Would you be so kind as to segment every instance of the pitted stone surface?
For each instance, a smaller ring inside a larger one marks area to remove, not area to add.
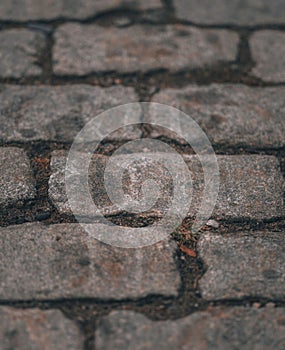
[[[284,188],[284,180],[280,168],[279,160],[273,156],[264,156],[246,155],[244,156],[218,156],[218,161],[220,169],[220,187],[219,196],[213,214],[215,216],[233,218],[247,218],[261,221],[266,218],[273,218],[284,217],[284,202],[283,198]]]
[[[58,75],[84,75],[94,72],[100,72],[115,71],[123,73],[128,73],[141,71],[145,72],[157,69],[167,69],[175,72],[189,68],[199,68],[217,64],[222,61],[234,61],[237,50],[238,38],[235,33],[223,30],[204,30],[181,25],[167,25],[163,27],[142,25],[136,25],[126,28],[102,27],[95,25],[66,24],[58,28],[55,34],[55,44],[53,52],[54,72]]]
[[[0,4],[0,19],[3,20],[17,21],[46,20],[50,20],[62,18],[77,19],[82,19],[87,18],[109,11],[120,8],[124,9],[143,10],[153,9],[161,7],[161,0],[137,0],[133,1],[113,0],[57,0],[46,1],[42,0],[17,0],[12,2],[8,0],[2,0]]]
[[[207,87],[200,87],[192,85],[179,89],[169,89],[163,90],[157,94],[152,98],[152,102],[157,102],[173,106],[181,110],[191,117],[200,125],[214,145],[238,146],[260,148],[282,148],[285,144],[285,104],[284,99],[285,91],[285,87],[263,88],[248,87],[243,85],[220,84],[214,84]],[[165,130],[155,128],[151,135],[152,137],[167,136],[171,138],[176,137]],[[156,117],[156,113],[153,108],[149,115],[145,120],[146,122],[152,118]]]
[[[0,31],[0,78],[19,78],[33,76],[39,76],[42,72],[39,62],[39,57],[45,46],[45,38],[43,34],[24,29],[11,29]]]
[[[220,170],[220,187],[218,199],[213,213],[213,217],[226,218],[246,218],[260,220],[284,216],[283,194],[284,188],[283,179],[278,160],[272,156],[262,156],[247,155],[243,156],[217,156],[218,163]],[[159,161],[161,157],[167,155],[174,165],[178,178],[183,170],[174,155],[165,153],[157,153],[157,164],[152,161],[149,168],[146,161],[138,161],[136,171],[132,174],[132,169],[126,170],[124,186],[126,193],[133,198],[138,198],[143,182],[149,179],[153,179],[161,189],[162,194],[159,200],[147,214],[151,215],[164,216],[173,196],[173,183],[171,174],[166,172]],[[104,182],[104,171],[109,157],[95,155],[90,163],[89,178],[90,192],[98,208],[95,214],[86,207],[85,215],[97,215],[101,212],[114,215],[120,212],[112,203],[107,195]],[[52,172],[49,182],[49,195],[53,202],[62,213],[71,213],[65,190],[65,182],[64,178],[67,152],[63,151],[56,151],[52,153],[51,168]],[[204,175],[203,170],[196,156],[185,156],[184,159],[189,169],[192,180],[193,196],[188,215],[194,217],[201,203],[204,185]],[[124,163],[128,155],[115,156],[119,165]],[[78,197],[82,204],[85,200],[78,192]],[[141,159],[142,154],[138,154],[136,159]],[[183,185],[190,187],[191,183]],[[84,159],[80,155],[77,159]]]
[[[77,133],[91,120],[101,113],[113,107],[123,104],[137,101],[138,97],[133,88],[126,88],[121,86],[117,86],[108,88],[95,87],[84,85],[62,86],[40,86],[28,87],[3,85],[0,90],[0,119],[1,125],[0,138],[3,142],[14,141],[45,141],[72,142]],[[131,139],[140,137],[141,133],[139,127],[133,126],[120,129],[110,136],[109,139]]]
[[[25,151],[19,148],[15,147],[0,147],[0,169],[1,174],[0,181],[0,205],[3,206],[22,204],[26,200],[32,199],[35,197],[36,193],[35,183],[30,165],[30,163]]]
[[[221,299],[233,299],[247,297],[266,297],[272,299],[282,300],[285,296],[285,287],[284,283],[285,275],[285,252],[284,248],[285,238],[284,232],[279,233],[275,232],[270,233],[266,232],[247,232],[243,233],[236,233],[229,236],[221,236],[211,233],[207,233],[202,236],[198,244],[199,257],[203,260],[207,270],[200,281],[199,286],[203,297],[208,300]]]
[[[83,345],[84,341],[83,337],[80,333],[79,328],[71,321],[65,318],[63,314],[57,310],[44,311],[37,309],[14,309],[10,307],[4,307],[0,306],[0,336],[1,340],[0,347],[1,350],[11,349],[30,350],[48,350],[52,349],[57,350],[78,350],[83,349]]]
[[[252,69],[251,74],[265,81],[280,82],[285,82],[285,33],[275,31],[265,30],[263,31],[259,31],[254,33],[250,39],[250,46],[253,59],[257,65]]]
[[[238,307],[226,308],[218,307],[194,313],[184,318],[173,321],[153,321],[141,314],[128,311],[117,311],[113,312],[102,320],[96,331],[95,338],[96,349],[101,350],[117,349],[118,350],[152,350],[158,348],[164,350],[182,349],[209,350],[221,350],[238,349],[253,350],[251,349],[266,350],[270,348],[283,350],[285,345],[285,324],[284,326],[285,314],[284,309],[254,309],[243,307]]]
[[[180,285],[180,276],[174,258],[176,243],[164,241],[151,246],[138,249],[130,249],[116,248],[102,243],[91,237],[77,224],[57,224],[49,226],[37,223],[6,227],[0,229],[0,269],[1,273],[0,290],[0,300],[46,300],[80,298],[121,299],[142,298],[151,295],[177,296]],[[103,234],[108,232],[108,226],[98,223],[98,228]]]
[[[131,162],[128,164],[129,155],[118,155],[111,158],[117,166],[112,178],[117,179],[125,192],[125,197],[123,203],[118,196],[118,191],[114,191],[115,201],[113,204],[107,191],[104,175],[106,166],[110,160],[110,157],[99,155],[94,155],[90,163],[89,170],[89,189],[96,206],[95,212],[89,206],[85,207],[83,203],[86,201],[84,193],[78,192],[77,199],[81,204],[80,209],[84,208],[83,213],[85,217],[92,217],[98,215],[102,212],[105,215],[116,215],[125,212],[126,204],[131,199],[141,201],[144,196],[142,189],[143,183],[147,180],[153,180],[160,189],[160,193],[154,204],[154,206],[141,211],[145,217],[150,216],[163,216],[167,211],[173,190],[173,183],[171,174],[165,166],[165,163],[161,163],[162,156],[173,163],[176,172],[178,168],[182,173],[183,169],[174,155],[166,153],[156,154],[154,158],[158,157],[158,161],[156,162],[140,154],[133,153]],[[64,151],[53,151],[51,161],[51,175],[49,181],[49,195],[53,202],[61,213],[70,214],[72,213],[66,193],[65,182],[65,170],[68,152]],[[84,154],[78,153],[78,161],[84,161]],[[118,173],[120,169],[123,169],[123,176],[121,183]],[[75,171],[67,172],[67,177],[74,177]],[[73,212],[81,217],[78,212]],[[187,184],[182,185],[187,187]],[[75,191],[78,191],[75,186]]]
[[[244,0],[246,1],[234,0],[229,1],[225,0],[206,0],[202,1],[196,0],[174,0],[174,7],[177,18],[200,24],[225,25],[229,25],[249,26],[271,24],[285,24],[285,15],[284,0],[279,0],[270,1],[264,0]]]

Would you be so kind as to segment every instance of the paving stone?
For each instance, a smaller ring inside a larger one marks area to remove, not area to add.
[[[77,224],[57,224],[48,226],[38,223],[1,228],[0,233],[1,250],[0,255],[0,271],[1,275],[0,288],[0,300],[45,300],[79,298],[121,299],[140,298],[155,294],[167,296],[177,296],[180,285],[180,276],[174,260],[176,246],[174,242],[163,241],[151,246],[138,249],[116,248],[100,242],[90,236]],[[98,228],[103,235],[108,233],[108,226],[98,223]]]
[[[242,85],[220,84],[214,84],[209,86],[201,87],[190,85],[184,88],[178,89],[169,89],[163,90],[152,98],[152,102],[157,102],[169,105],[180,109],[196,121],[204,131],[213,145],[222,145],[226,147],[236,147],[240,146],[244,147],[263,148],[282,148],[285,144],[285,106],[284,99],[285,87],[261,88],[249,87]],[[177,137],[166,130],[155,128],[152,132],[151,137],[158,137],[163,135],[173,138]],[[145,117],[145,121],[157,118],[164,118],[158,114],[161,110],[153,108],[148,116]]]
[[[255,220],[260,220],[278,217],[284,217],[284,207],[283,200],[284,182],[278,160],[273,156],[265,156],[246,155],[242,156],[217,156],[220,172],[220,187],[218,199],[212,217],[221,218],[247,218]],[[176,178],[179,178],[183,170],[175,155],[167,153],[155,153],[158,160],[157,164],[152,160],[142,159],[143,153],[131,155],[132,159],[131,165],[127,166],[127,170],[123,178],[123,187],[127,195],[134,199],[140,199],[143,182],[150,179],[156,181],[161,191],[157,201],[150,210],[144,211],[144,215],[155,216],[165,216],[173,197],[173,178],[161,162],[161,159],[167,159],[176,169]],[[85,216],[104,214],[116,215],[122,212],[118,207],[113,205],[105,189],[104,171],[109,158],[104,156],[96,155],[91,161],[89,171],[89,180],[90,192],[98,210],[93,213],[93,208],[86,207],[84,212]],[[51,166],[52,174],[49,181],[49,196],[61,213],[71,214],[65,190],[65,182],[64,178],[67,152],[63,151],[55,151],[52,155]],[[189,217],[194,217],[201,204],[204,186],[204,174],[201,165],[196,156],[185,156],[184,159],[189,169],[193,188],[193,198],[188,213]],[[184,194],[192,185],[183,181],[183,185],[178,191],[182,191],[178,201],[175,205],[181,211],[184,201]],[[122,155],[111,157],[119,166],[123,166],[130,155]],[[78,193],[78,199],[80,203],[86,202],[83,194]],[[137,168],[133,168],[137,158]],[[84,159],[83,153],[78,159]],[[114,174],[114,178],[118,178],[118,174]],[[122,207],[126,207],[123,202]]]
[[[0,307],[0,336],[1,340],[0,347],[1,350],[11,349],[28,350],[47,350],[54,349],[67,350],[83,349],[84,338],[80,333],[78,327],[71,321],[65,318],[60,310],[54,310],[44,311],[37,309],[14,309],[10,307]]]
[[[254,309],[243,307],[238,307],[226,308],[218,307],[194,313],[184,318],[173,321],[152,321],[143,315],[129,311],[115,311],[103,319],[96,331],[95,337],[96,349],[101,350],[117,349],[118,350],[152,350],[158,348],[164,350],[182,349],[209,350],[220,350],[239,349],[250,350],[254,349],[262,350],[273,349],[283,350],[285,345],[285,312],[283,308],[267,310],[263,309]]]
[[[72,142],[77,133],[83,128],[85,124],[94,118],[99,114],[113,107],[130,102],[135,102],[139,99],[133,88],[127,88],[120,86],[105,88],[82,85],[74,85],[70,86],[37,86],[33,87],[13,86],[0,86],[0,120],[1,124],[0,137],[1,141],[5,142],[12,141],[47,141]],[[140,129],[135,126],[131,126],[120,129],[108,138],[111,139],[131,139],[140,137],[141,133]],[[114,126],[116,122],[114,118]]]
[[[251,74],[265,81],[280,82],[285,82],[285,33],[271,30],[265,30],[263,31],[259,31],[254,33],[250,39],[250,45],[252,57],[256,64],[254,68],[252,69]]]
[[[181,25],[154,26],[142,25],[136,25],[126,28],[103,27],[96,25],[67,24],[60,27],[55,33],[55,44],[53,52],[54,72],[58,75],[84,75],[94,72],[116,71],[122,73],[130,73],[140,71],[145,72],[157,69],[166,69],[175,72],[185,69],[199,68],[217,64],[222,61],[233,61],[236,57],[238,38],[235,33],[224,30],[204,30]]]
[[[0,167],[1,171],[0,184],[0,205],[3,206],[22,204],[24,200],[29,200],[34,198],[36,194],[35,183],[30,165],[29,160],[24,150],[14,147],[0,147]]]
[[[258,156],[250,155],[248,156],[218,156],[218,161],[220,169],[220,188],[219,195],[213,215],[218,217],[239,218],[247,218],[255,220],[262,220],[267,218],[284,217],[284,203],[283,199],[284,185],[284,180],[280,168],[279,161],[274,156]]]
[[[94,1],[90,0],[61,0],[57,1],[53,0],[48,2],[41,0],[19,0],[12,2],[8,0],[3,0],[0,4],[0,20],[19,21],[44,20],[50,20],[62,18],[77,19],[83,19],[116,9],[146,10],[158,8],[162,6],[160,0],[137,0],[133,1],[113,0],[99,0]]]
[[[203,297],[208,300],[221,299],[230,299],[248,297],[266,297],[272,299],[283,300],[285,297],[285,287],[284,283],[285,275],[285,237],[284,232],[280,233],[274,232],[270,233],[266,232],[259,232],[255,233],[249,232],[245,232],[227,236],[220,236],[216,234],[207,233],[202,236],[198,244],[198,251],[200,256],[207,268],[206,272],[203,276],[199,283],[200,289]]]
[[[110,193],[106,190],[104,174],[107,165],[111,158],[100,155],[95,155],[91,161],[89,169],[89,184],[90,192],[97,208],[95,212],[87,204],[86,208],[83,204],[85,201],[85,194],[80,192],[77,195],[78,200],[81,204],[80,211],[73,214],[86,217],[99,215],[101,213],[105,215],[116,215],[128,211],[124,209],[131,198],[140,201],[145,197],[142,191],[143,182],[150,179],[156,182],[160,189],[161,193],[152,207],[148,200],[145,209],[140,210],[144,216],[161,216],[166,214],[173,189],[173,184],[171,175],[161,162],[162,154],[168,161],[171,160],[175,166],[175,170],[179,169],[183,170],[173,155],[166,153],[162,153],[159,157],[160,163],[148,159],[139,154],[135,153],[130,155],[120,155],[112,157],[113,162],[117,165],[116,172],[112,173],[114,180],[119,179],[119,170],[123,169],[123,181],[119,182],[122,186],[126,196],[122,203],[116,192],[110,200]],[[65,187],[65,169],[68,151],[53,151],[51,161],[51,175],[49,181],[49,195],[55,205],[61,213],[70,214],[72,213],[67,197]],[[78,160],[84,162],[84,154],[78,153]],[[77,172],[72,170],[67,176],[72,177]],[[131,155],[132,159],[128,167],[130,157]],[[185,186],[183,182],[183,191]],[[112,198],[116,201],[114,204]],[[115,188],[115,184],[111,187]]]
[[[230,1],[224,0],[206,0],[202,1],[196,0],[174,0],[174,7],[177,18],[200,24],[234,25],[245,26],[249,26],[271,24],[285,24],[285,17],[284,0],[275,0],[270,2],[265,0],[247,0],[243,1],[235,0]]]
[[[5,78],[18,78],[32,76],[39,76],[42,72],[42,68],[39,66],[38,59],[45,46],[45,38],[43,34],[24,29],[11,29],[0,31],[0,58],[1,62],[0,69],[0,77]]]

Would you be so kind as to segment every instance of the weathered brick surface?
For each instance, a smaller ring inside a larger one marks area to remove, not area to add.
[[[61,0],[57,1],[53,0],[47,2],[43,0],[24,0],[13,2],[6,0],[0,2],[0,19],[3,20],[19,21],[38,20],[49,20],[63,18],[78,19],[82,19],[97,15],[105,12],[120,8],[124,9],[143,10],[153,9],[162,7],[160,0],[138,0],[126,2],[121,0],[95,0],[97,1],[89,0]]]
[[[33,141],[37,140],[46,141],[72,142],[74,138],[87,122],[91,120],[104,111],[121,104],[138,101],[138,97],[133,88],[127,88],[119,86],[107,88],[95,87],[84,85],[62,86],[41,86],[33,87],[11,86],[1,86],[0,93],[0,119],[1,125],[0,138],[3,142],[12,141]],[[130,127],[120,130],[111,136],[110,139],[132,139],[140,136],[142,131],[137,127]]]
[[[253,59],[257,65],[252,69],[251,74],[265,81],[280,82],[285,82],[285,33],[276,31],[265,30],[261,31],[255,32],[252,36],[250,40],[250,46]]]
[[[41,52],[45,46],[45,38],[43,34],[24,29],[10,29],[6,30],[0,31],[0,57],[1,61],[0,68],[0,77],[5,78],[18,78],[32,76],[38,76],[42,73],[42,69],[39,64],[39,59]]]
[[[259,148],[280,148],[285,146],[285,105],[284,98],[285,90],[283,87],[265,88],[256,88],[239,85],[223,84],[225,85],[214,84],[207,87],[200,87],[192,85],[179,89],[169,89],[163,90],[157,94],[152,98],[152,102],[157,102],[173,106],[180,109],[196,121],[203,129],[213,144],[225,145],[227,147],[241,146]],[[152,137],[158,137],[164,135],[171,137],[175,136],[164,130],[156,129],[151,133]],[[159,113],[152,109],[149,118],[163,118]],[[277,67],[273,63],[272,67]]]
[[[221,156],[217,157],[220,170],[220,187],[219,196],[212,216],[223,218],[247,218],[260,220],[284,216],[283,195],[283,179],[278,160],[272,156]],[[138,160],[136,171],[133,173],[133,167],[129,166],[124,178],[124,191],[134,199],[138,199],[144,181],[151,178],[161,187],[161,193],[159,200],[149,212],[148,215],[164,215],[173,196],[172,188],[173,184],[171,173],[166,173],[158,159],[171,159],[178,177],[183,170],[177,161],[176,157],[167,153],[157,154],[158,164],[141,159],[141,154],[136,155]],[[105,214],[116,214],[120,212],[117,207],[113,207],[104,187],[104,171],[108,158],[98,155],[93,158],[89,171],[90,191],[99,209],[96,213],[86,208],[85,215],[97,215],[101,211]],[[64,177],[67,152],[61,151],[55,151],[52,156],[51,165],[52,174],[49,183],[49,195],[53,202],[62,213],[71,213],[66,194]],[[201,204],[204,177],[203,170],[196,156],[185,156],[186,163],[189,168],[193,183],[193,199],[188,214],[193,217]],[[118,166],[124,163],[129,155],[116,156]],[[84,203],[85,199],[78,194],[79,201]],[[191,186],[190,182],[187,186]]]
[[[275,232],[271,233],[266,232],[262,233],[245,232],[223,237],[215,234],[209,233],[204,234],[201,238],[198,245],[198,250],[200,257],[204,262],[207,268],[206,272],[203,276],[199,283],[200,289],[203,297],[209,300],[218,299],[230,299],[246,297],[256,297],[260,296],[280,300],[285,298],[285,287],[284,283],[285,275],[285,252],[284,247],[285,239],[284,232],[280,233]]]
[[[0,269],[1,273],[0,290],[0,300],[46,300],[72,298],[86,298],[115,299],[141,298],[151,294],[159,294],[167,296],[177,295],[180,284],[180,277],[173,257],[176,249],[175,243],[161,242],[145,248],[137,249],[129,249],[115,248],[102,243],[91,237],[77,224],[59,224],[47,226],[35,223],[1,228],[0,235]],[[98,224],[98,228],[103,235],[108,233],[108,226]]]
[[[6,206],[14,204],[20,204],[26,200],[33,199],[36,194],[35,183],[30,165],[29,160],[24,150],[14,147],[0,147],[0,169],[1,174],[0,179],[0,206]]]
[[[243,26],[250,26],[266,24],[285,24],[285,19],[284,0],[279,0],[270,1],[262,0],[247,0],[243,1],[235,0],[230,1],[224,0],[208,0],[204,1],[194,0],[174,0],[174,9],[178,18],[200,24],[215,24],[222,25],[231,24]]]
[[[145,72],[151,70],[164,68],[173,71],[177,71],[190,68],[204,67],[208,65],[214,65],[221,61],[231,61],[235,59],[237,48],[238,38],[235,33],[223,30],[203,30],[180,25],[169,25],[162,27],[157,26],[137,25],[126,28],[103,27],[96,25],[67,24],[60,27],[55,34],[55,44],[53,52],[54,72],[58,75],[85,75],[92,72],[118,71],[123,73],[141,71]]]
[[[83,344],[84,340],[82,335],[80,334],[79,329],[73,322],[65,318],[61,312],[57,310],[44,311],[37,309],[15,309],[8,307],[0,307],[0,337],[1,341],[0,346],[1,350],[11,349],[30,350],[48,350],[52,349],[59,350],[76,350],[83,349]]]
[[[158,348],[163,350],[184,349],[207,350],[217,350],[242,349],[249,350],[256,349],[260,350],[273,349],[283,350],[285,345],[285,324],[284,326],[285,314],[284,309],[253,309],[242,307],[225,308],[217,307],[206,311],[198,312],[184,318],[173,321],[163,321],[155,322],[140,314],[126,311],[121,311],[113,312],[108,316],[104,318],[96,332],[95,340],[96,344],[96,349],[105,350],[113,349],[124,350],[152,350]]]

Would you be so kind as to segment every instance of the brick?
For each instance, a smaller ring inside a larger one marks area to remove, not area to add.
[[[24,29],[11,29],[7,30],[0,31],[0,50],[1,54],[0,77],[5,78],[18,78],[32,76],[38,76],[42,74],[42,69],[39,64],[38,58],[45,46],[45,38],[43,34]]]
[[[101,0],[97,1],[87,0],[74,0],[70,1],[62,0],[56,1],[54,0],[47,2],[43,0],[25,0],[17,1],[12,3],[8,0],[2,0],[0,6],[0,20],[20,21],[43,20],[52,20],[61,18],[78,19],[83,19],[91,17],[107,11],[111,11],[117,9],[144,10],[149,10],[162,7],[160,0],[144,0],[146,1],[139,0],[128,2],[120,0]]]
[[[128,350],[134,349],[141,350],[152,350],[158,348],[163,350],[184,349],[207,350],[218,350],[239,349],[250,350],[254,349],[265,350],[269,348],[283,350],[285,345],[285,336],[284,338],[285,326],[284,324],[285,316],[284,308],[267,310],[263,309],[252,309],[244,307],[236,307],[228,308],[218,307],[194,313],[189,316],[173,321],[153,321],[142,315],[131,311],[115,311],[103,319],[96,331],[95,338],[96,349],[101,350],[117,349]]]
[[[44,311],[37,309],[14,309],[10,307],[0,307],[0,336],[1,340],[0,349],[43,350],[55,349],[56,350],[72,350],[83,349],[84,338],[80,333],[78,327],[71,321],[65,318],[60,310],[54,310]]]
[[[3,142],[18,141],[22,142],[31,141],[47,141],[72,142],[77,133],[83,128],[85,124],[94,118],[99,114],[113,107],[123,104],[137,101],[138,97],[133,88],[127,88],[120,86],[105,88],[82,85],[62,86],[41,86],[31,87],[15,86],[1,86],[0,93],[0,120],[1,124],[0,139]],[[110,136],[109,139],[131,139],[140,137],[141,133],[139,127],[131,127],[123,128]],[[114,118],[114,126],[116,122]]]
[[[263,297],[272,299],[283,300],[285,297],[285,288],[284,284],[285,272],[285,252],[284,247],[285,239],[284,232],[279,233],[275,232],[259,232],[255,233],[249,232],[243,232],[228,236],[221,236],[211,233],[207,233],[202,236],[198,244],[198,252],[207,269],[199,283],[199,285],[203,298],[208,300],[241,298],[246,297]]]
[[[178,89],[169,89],[163,90],[152,98],[152,102],[157,102],[169,105],[180,109],[196,121],[204,131],[213,145],[220,145],[226,147],[275,148],[281,148],[285,146],[285,105],[284,101],[285,87],[262,88],[250,87],[242,85],[220,84],[214,84],[209,86],[201,87],[190,85],[184,88]],[[174,139],[175,136],[164,130],[156,128],[151,133],[151,137],[159,137],[164,135]],[[153,108],[145,121],[158,118],[164,118]]]
[[[0,147],[0,167],[1,171],[0,184],[0,205],[3,206],[16,205],[23,204],[24,201],[33,199],[36,194],[35,181],[30,167],[30,163],[25,151],[19,148],[15,147]]]
[[[94,72],[116,71],[122,73],[145,72],[157,69],[166,69],[175,72],[185,69],[194,69],[217,64],[223,61],[233,61],[236,57],[238,38],[235,33],[223,30],[204,30],[181,25],[169,25],[162,27],[157,26],[137,25],[126,28],[103,27],[96,25],[67,24],[60,27],[55,34],[55,44],[53,52],[54,73],[58,75],[84,75]]]
[[[280,32],[271,30],[266,30],[260,31],[254,33],[250,39],[250,46],[253,59],[257,65],[252,69],[251,74],[265,81],[271,81],[276,83],[285,81],[285,33]]]
[[[226,218],[230,219],[245,218],[256,220],[270,219],[284,216],[284,205],[283,200],[284,182],[278,160],[273,156],[264,156],[246,155],[244,156],[217,156],[220,172],[220,187],[218,199],[212,216],[218,218]],[[137,160],[137,168],[133,172],[133,165],[129,167],[123,179],[125,193],[134,199],[140,199],[140,191],[145,180],[152,179],[160,186],[161,192],[157,202],[150,210],[143,215],[156,216],[164,216],[173,196],[173,183],[171,173],[167,173],[161,163],[156,164],[153,160],[149,161],[141,159],[144,154],[135,153],[130,156]],[[90,163],[89,174],[90,193],[98,209],[95,213],[89,207],[85,208],[84,215],[89,216],[96,215],[100,213],[116,215],[121,212],[117,207],[112,206],[112,202],[107,195],[104,184],[104,171],[109,158],[97,154]],[[65,183],[64,176],[67,152],[61,151],[55,151],[52,156],[51,165],[52,174],[49,183],[49,193],[50,197],[61,213],[71,214],[65,190]],[[189,169],[193,187],[193,197],[188,215],[194,217],[201,204],[204,185],[204,177],[203,170],[196,156],[185,156],[184,159]],[[158,159],[168,159],[175,167],[178,180],[183,170],[175,155],[167,153],[155,153]],[[119,166],[125,163],[129,155],[112,156]],[[191,183],[186,183],[179,195],[183,204],[184,192],[190,187]],[[85,198],[78,195],[80,203],[85,203]],[[177,208],[183,208],[178,199]],[[78,159],[84,159],[82,154]],[[119,176],[114,174],[115,179]]]
[[[5,227],[0,229],[0,269],[1,273],[0,290],[0,300],[47,300],[81,298],[118,299],[141,298],[151,295],[177,296],[180,285],[180,276],[173,257],[177,247],[174,242],[163,241],[151,246],[137,249],[116,248],[100,242],[89,235],[77,224],[57,224],[49,226],[37,223]],[[108,226],[98,223],[98,229],[103,235],[108,234]]]
[[[203,1],[193,0],[174,0],[174,7],[177,18],[200,24],[233,25],[244,26],[248,26],[272,24],[285,24],[285,19],[284,0],[277,0],[269,2],[265,0],[246,0],[242,2],[238,0],[226,1],[228,0],[207,0]]]

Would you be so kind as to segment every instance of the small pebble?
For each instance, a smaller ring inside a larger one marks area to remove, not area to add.
[[[267,308],[274,308],[275,306],[276,305],[272,302],[268,302],[266,305]]]
[[[121,18],[117,18],[115,21],[115,25],[118,27],[122,27],[127,26],[131,24],[131,20],[129,18],[125,17],[119,17]]]
[[[215,220],[211,220],[213,219],[209,220],[208,221],[206,224],[207,226],[212,227],[217,229],[218,227],[219,229],[219,223]]]

